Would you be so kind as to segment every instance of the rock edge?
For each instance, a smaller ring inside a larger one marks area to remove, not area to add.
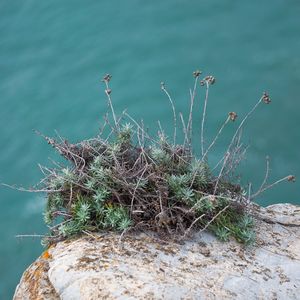
[[[257,207],[257,214],[260,220],[256,223],[257,239],[257,244],[249,248],[232,241],[223,243],[207,232],[200,234],[195,233],[193,237],[182,245],[158,240],[153,236],[142,234],[137,236],[125,235],[121,240],[119,235],[110,233],[85,236],[75,240],[61,242],[44,252],[24,273],[14,295],[14,300],[35,299],[66,300],[75,299],[227,299],[299,299],[300,289],[300,207],[289,204],[277,204],[264,208]]]

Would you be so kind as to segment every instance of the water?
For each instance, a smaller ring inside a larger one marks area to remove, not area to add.
[[[271,155],[272,171],[271,180],[291,173],[300,176],[300,143],[298,129],[300,110],[299,96],[300,92],[300,1],[289,0],[257,1],[142,1],[132,0],[124,1],[0,1],[0,93],[1,97],[0,126],[1,147],[0,152],[0,181],[26,186],[36,183],[41,177],[37,164],[50,165],[49,157],[57,158],[43,140],[33,134],[32,129],[37,129],[48,135],[53,135],[55,129],[75,142],[90,137],[97,133],[101,117],[106,109],[106,101],[100,81],[102,75],[108,72],[113,74],[112,89],[116,109],[119,113],[126,107],[134,117],[142,118],[153,129],[158,119],[163,119],[163,125],[171,132],[172,120],[168,102],[160,90],[160,81],[165,81],[174,98],[179,111],[186,111],[189,88],[193,85],[192,71],[198,68],[217,77],[217,84],[211,89],[206,132],[208,141],[229,111],[236,111],[241,116],[249,110],[264,90],[268,90],[273,100],[270,106],[262,105],[249,121],[244,140],[251,145],[246,162],[240,167],[244,182],[252,181],[256,189],[263,178],[265,154]],[[0,290],[0,299],[10,299],[22,272],[43,251],[38,239],[15,240],[15,234],[45,233],[42,217],[44,202],[43,195],[23,193],[12,190],[1,188]],[[299,183],[291,184],[285,183],[264,194],[258,201],[264,205],[280,202],[300,203]],[[216,160],[227,144],[221,139],[210,159]],[[199,120],[195,126],[199,128]]]

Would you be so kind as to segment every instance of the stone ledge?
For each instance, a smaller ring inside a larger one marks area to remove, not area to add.
[[[182,244],[160,241],[153,236],[142,234],[137,236],[127,235],[120,240],[120,236],[112,233],[100,235],[87,236],[71,241],[61,242],[51,248],[33,263],[25,272],[16,290],[14,299],[62,299],[66,300],[73,299],[208,299],[297,299],[300,292],[300,233],[298,228],[300,220],[300,207],[289,204],[279,204],[260,209],[260,216],[272,222],[258,221],[256,225],[257,237],[257,245],[250,247],[246,247],[234,241],[223,243],[207,232],[200,234],[195,233],[193,237]]]

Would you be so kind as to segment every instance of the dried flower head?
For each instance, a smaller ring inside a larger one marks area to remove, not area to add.
[[[231,121],[235,121],[238,116],[235,112],[229,112],[229,114],[228,114]]]
[[[102,82],[107,82],[107,83],[111,80],[112,76],[109,74],[107,74],[103,77]]]
[[[209,84],[213,85],[214,84],[216,79],[214,78],[216,77],[214,77],[210,75],[211,76],[207,76],[204,78],[204,82],[205,81]]]
[[[196,79],[198,77],[203,73],[199,70],[197,70],[193,72],[193,75]]]
[[[161,89],[164,89],[165,87],[165,83],[163,81],[159,84],[161,85]]]
[[[293,175],[289,175],[287,178],[288,181],[291,182],[295,182],[296,181],[296,177]]]
[[[200,83],[201,86],[204,86],[205,85],[205,81],[203,80],[201,80]]]
[[[271,100],[269,96],[266,92],[264,92],[262,98],[263,102],[267,104],[270,104],[271,102]]]

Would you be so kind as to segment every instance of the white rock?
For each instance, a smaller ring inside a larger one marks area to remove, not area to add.
[[[169,242],[164,242],[143,234],[136,236],[124,236],[121,241],[118,234],[110,234],[87,236],[71,241],[61,242],[51,248],[26,270],[16,290],[14,299],[61,299],[68,300],[85,299],[89,300],[96,299],[217,299],[300,299],[300,251],[299,226],[300,214],[299,205],[279,204],[261,210],[261,215],[266,219],[275,223],[258,221],[256,226],[257,234],[257,245],[246,247],[233,241],[222,243],[208,233],[196,234],[182,245]]]

